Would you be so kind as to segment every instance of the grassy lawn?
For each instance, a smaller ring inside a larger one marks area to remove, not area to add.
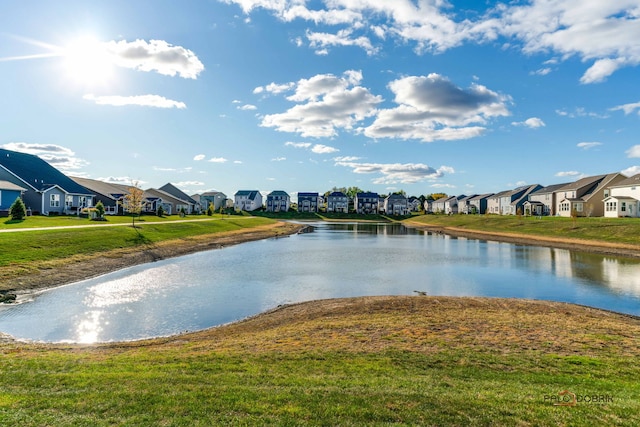
[[[75,216],[52,216],[50,217],[37,215],[28,217],[24,220],[20,221],[13,220],[9,218],[0,218],[0,230],[4,230],[22,228],[54,227],[63,226],[96,225],[117,224],[131,224],[132,220],[131,216],[106,216],[106,221],[92,221],[87,218]],[[143,223],[160,222],[184,220],[194,220],[220,218],[219,213],[211,217],[201,215],[197,215],[181,217],[178,215],[173,215],[160,217],[151,215],[145,215],[135,218],[135,223]]]
[[[488,215],[424,215],[411,218],[409,221],[424,225],[430,225],[444,227],[456,227],[470,230],[526,234],[542,236],[603,241],[607,242],[640,245],[640,219],[624,218],[579,218],[575,219],[560,217],[527,217]]]
[[[56,345],[0,344],[0,425],[42,426],[71,425],[165,425],[178,426],[241,425],[505,425],[632,425],[640,423],[640,366],[635,362],[640,354],[640,323],[634,319],[563,304],[501,300],[418,297],[400,297],[326,301],[289,307],[242,323],[193,334],[154,341],[85,347]],[[583,398],[572,407],[554,406],[552,399],[565,389],[582,396],[603,396],[607,401],[585,402]]]

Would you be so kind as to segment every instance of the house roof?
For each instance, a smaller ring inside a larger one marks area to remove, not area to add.
[[[455,196],[445,196],[433,201],[433,203],[443,203],[453,198],[455,198]]]
[[[621,181],[614,185],[609,186],[611,187],[618,187],[633,186],[640,185],[640,174],[639,174],[632,176]]]
[[[474,194],[473,195],[465,196],[464,195],[460,198],[459,199],[460,202],[465,202],[469,201],[475,197],[476,196],[478,195]]]
[[[36,191],[42,191],[56,185],[66,192],[71,194],[92,195],[92,193],[81,185],[71,179],[42,159],[34,155],[12,151],[4,149],[0,149],[0,167],[2,167],[23,181],[27,186]]]
[[[201,196],[208,197],[217,197],[221,195],[222,196],[226,197],[227,196],[223,193],[218,191],[213,191],[209,192],[205,192],[198,196],[203,197]],[[190,197],[196,197],[194,196],[196,195],[192,196]]]
[[[566,200],[577,201],[587,201],[603,188],[610,186],[610,183],[618,177],[625,177],[618,172],[614,173],[583,178],[575,182],[563,187],[557,190],[558,192],[583,189],[587,190],[582,194],[581,198],[571,199],[566,197]]]
[[[319,193],[315,192],[298,192],[298,198],[301,197],[318,197],[319,195]]]
[[[386,197],[387,200],[407,200],[406,196],[405,196],[401,194],[392,194]]]
[[[489,196],[489,198],[494,199],[500,198],[507,195],[513,191],[514,190],[506,190],[501,192],[493,194],[494,195]]]
[[[291,197],[285,191],[279,190],[275,190],[268,194],[267,197],[272,196],[280,196]]]
[[[489,197],[493,196],[493,193],[486,193],[488,194],[476,195],[474,196],[469,199],[469,201],[473,201],[485,199],[489,198]]]
[[[235,197],[243,196],[247,196],[249,200],[255,200],[258,194],[260,194],[258,190],[240,190],[235,193]]]
[[[336,191],[329,194],[328,197],[347,197],[345,193],[338,191]]]
[[[144,191],[143,197],[150,199],[161,198],[164,202],[168,202],[174,204],[190,204],[189,201],[178,198],[167,192],[159,189],[149,188]]]
[[[184,200],[192,204],[198,204],[198,202],[182,191],[171,183],[168,183],[158,189],[168,193],[172,195],[177,198]]]
[[[574,182],[568,184],[558,189],[558,191],[562,191],[577,190],[585,187],[594,186],[599,182],[604,179],[607,175],[597,175],[595,176],[585,177],[578,180]]]
[[[27,189],[7,181],[0,180],[0,190],[22,191],[26,191]]]
[[[94,193],[116,200],[124,195],[129,194],[129,186],[118,184],[104,182],[102,181],[78,177],[69,177],[73,180]]]
[[[357,193],[356,196],[358,198],[379,198],[379,194],[374,192],[359,192],[361,193]]]
[[[562,184],[557,184],[546,186],[532,192],[531,194],[545,194],[552,193],[563,187],[564,187],[570,184],[571,183],[560,183]]]

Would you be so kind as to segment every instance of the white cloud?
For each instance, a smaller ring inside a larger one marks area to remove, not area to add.
[[[584,107],[579,107],[572,111],[560,110],[556,110],[556,114],[565,117],[573,118],[582,117],[588,117],[604,119],[608,118],[609,116],[605,114],[605,115],[593,112],[586,111]]]
[[[384,39],[394,37],[398,43],[413,43],[418,54],[426,52],[438,53],[468,43],[497,43],[519,49],[525,54],[553,54],[553,64],[576,56],[585,63],[591,63],[580,79],[583,84],[600,82],[622,67],[639,65],[640,61],[640,45],[636,42],[640,37],[640,8],[637,0],[604,1],[600,0],[582,0],[577,8],[575,0],[532,0],[525,2],[498,2],[485,13],[474,16],[467,14],[453,15],[450,2],[435,0],[417,2],[409,0],[382,1],[376,0],[330,0],[314,3],[315,9],[308,9],[306,1],[266,0],[221,0],[226,3],[239,5],[247,15],[257,8],[266,9],[283,22],[304,21],[313,29],[324,24],[336,29],[332,32],[315,32],[306,28],[305,34],[315,52],[325,55],[330,47],[343,46],[355,46],[363,49],[369,54],[375,54],[380,48],[372,45],[371,38]],[[545,74],[547,69],[541,69],[538,74]]]
[[[246,111],[251,110],[257,110],[257,108],[255,105],[247,104],[239,107],[236,107],[240,110]]]
[[[347,71],[340,77],[329,74],[317,75],[309,79],[302,79],[295,84],[295,93],[287,98],[289,101],[300,102],[283,113],[267,115],[263,117],[261,126],[274,128],[279,131],[284,132],[297,133],[304,137],[329,137],[336,136],[339,129],[352,130],[355,124],[374,113],[376,105],[382,101],[381,97],[372,95],[368,89],[358,85],[362,77],[361,73],[357,71]]]
[[[119,66],[147,72],[155,71],[163,75],[173,76],[178,75],[184,78],[196,79],[199,73],[204,70],[204,65],[192,51],[180,46],[174,46],[162,40],[137,40],[130,42],[122,41],[111,41],[103,44],[105,50],[112,57],[113,63]]]
[[[97,96],[93,94],[85,94],[82,99],[93,101],[98,105],[125,106],[134,105],[161,108],[175,108],[182,109],[186,108],[186,104],[182,102],[171,100],[161,96],[148,94],[147,95],[131,96]]]
[[[223,157],[215,157],[210,159],[209,158],[208,162],[217,163],[224,163],[228,161],[229,160]]]
[[[552,69],[548,67],[545,67],[532,72],[530,73],[533,75],[539,75],[544,76],[552,72]]]
[[[546,126],[544,122],[540,119],[536,117],[532,117],[522,122],[512,122],[512,125],[517,126],[525,126],[533,129]]]
[[[68,148],[54,144],[44,144],[20,142],[10,142],[0,146],[5,149],[30,154],[37,156],[64,173],[71,173],[78,175],[78,170],[90,164],[88,161],[77,157],[73,151]]]
[[[205,184],[204,182],[198,181],[182,181],[180,182],[174,183],[177,187],[184,190],[186,188],[196,186],[204,186]]]
[[[373,184],[398,184],[396,183],[410,184],[420,182],[429,179],[435,179],[443,177],[447,173],[454,173],[453,168],[446,166],[436,169],[421,163],[413,164],[415,163],[399,164],[361,163],[338,161],[335,165],[350,167],[355,174],[379,174],[381,176],[372,180]]]
[[[576,171],[563,171],[556,173],[555,176],[560,177],[572,177],[580,175],[580,172]]]
[[[195,155],[193,159],[195,161],[199,161],[204,160],[206,156],[203,154],[197,154],[199,155]]]
[[[311,149],[311,151],[317,154],[327,154],[334,153],[340,151],[340,150],[334,147],[329,146],[321,144],[315,144]]]
[[[308,148],[312,146],[312,144],[310,143],[304,142],[300,143],[290,142],[285,142],[284,146],[290,146],[296,148]]]
[[[578,149],[579,148],[581,148],[584,150],[588,150],[595,147],[602,145],[602,143],[600,142],[581,142],[577,144]]]
[[[628,158],[640,158],[640,145],[634,145],[628,150],[626,152]]]
[[[235,164],[242,164],[243,162],[239,160],[236,160],[232,162]]]
[[[353,162],[361,159],[361,157],[353,156],[337,156],[339,157],[334,157],[332,160],[336,162]]]
[[[275,157],[277,158],[272,158],[271,161],[279,162],[281,161],[285,161],[286,159],[286,157]]]
[[[443,76],[434,73],[427,76],[409,76],[391,82],[388,87],[395,95],[395,102],[400,105],[395,108],[378,111],[374,123],[364,129],[364,134],[373,138],[386,138],[417,139],[427,142],[438,140],[448,140],[465,139],[481,135],[486,130],[484,126],[491,118],[510,115],[507,106],[511,101],[510,97],[496,93],[483,86],[473,83],[469,89],[462,89]]]
[[[134,186],[134,184],[141,186],[147,183],[146,181],[142,181],[137,179],[134,179],[128,176],[121,176],[119,177],[110,176],[106,177],[101,177],[97,178],[97,180],[106,182],[111,183],[129,186]]]
[[[638,109],[640,109],[640,102],[635,102],[637,103],[630,103],[610,108],[610,111],[616,111],[620,110],[624,111],[625,115],[631,114],[633,112]],[[640,111],[637,113],[640,114]]]
[[[633,176],[639,174],[640,174],[640,166],[632,166],[628,168],[621,171],[622,174],[626,176]]]

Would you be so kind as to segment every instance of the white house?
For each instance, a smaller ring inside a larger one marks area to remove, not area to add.
[[[637,174],[605,189],[604,210],[604,217],[640,217],[640,174]]]
[[[261,193],[257,190],[242,190],[235,193],[234,198],[234,207],[236,210],[253,211],[262,207],[263,203]]]

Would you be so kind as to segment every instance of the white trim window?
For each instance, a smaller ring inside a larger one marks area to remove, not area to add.
[[[60,194],[50,194],[50,207],[60,207]]]
[[[66,195],[65,198],[65,207],[68,208],[72,207],[73,205],[73,196],[71,195]]]

